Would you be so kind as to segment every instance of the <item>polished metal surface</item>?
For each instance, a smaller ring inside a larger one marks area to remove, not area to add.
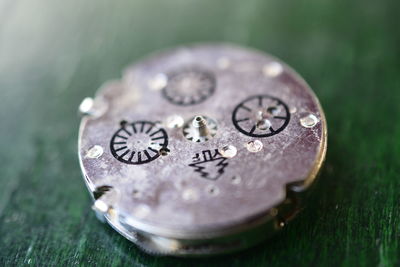
[[[326,124],[323,112],[315,96],[303,79],[278,59],[254,50],[223,44],[201,44],[178,48],[155,54],[127,68],[121,80],[108,83],[101,88],[92,103],[86,100],[79,138],[79,150],[80,162],[87,186],[96,200],[93,208],[119,232],[149,252],[176,255],[200,255],[226,252],[246,247],[263,239],[266,234],[280,228],[297,212],[300,193],[305,191],[314,180],[326,154]]]

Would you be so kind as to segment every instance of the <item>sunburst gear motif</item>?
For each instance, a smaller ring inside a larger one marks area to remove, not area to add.
[[[279,132],[283,131],[290,121],[290,113],[287,105],[281,100],[275,97],[264,95],[255,95],[246,99],[237,105],[234,110],[232,116],[233,123],[237,130],[248,136],[255,137],[269,137],[279,133]]]
[[[202,102],[209,98],[214,92],[216,87],[216,81],[215,77],[213,73],[201,68],[197,67],[187,67],[167,74],[167,83],[162,92],[163,96],[170,102],[176,105],[185,106],[194,105]]]
[[[155,123],[147,121],[136,121],[131,123],[123,122],[121,124],[121,128],[115,132],[111,139],[110,146],[111,152],[114,157],[121,162],[128,164],[135,164],[133,165],[149,163],[159,157],[162,153],[162,151],[167,149],[168,141],[168,137],[166,131]]]

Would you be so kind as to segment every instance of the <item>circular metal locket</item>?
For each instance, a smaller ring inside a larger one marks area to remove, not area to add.
[[[230,45],[203,44],[179,48],[156,54],[126,69],[122,80],[108,83],[101,88],[94,99],[88,98],[81,103],[80,110],[84,115],[81,124],[79,138],[79,152],[80,162],[86,183],[95,200],[93,207],[114,229],[149,253],[168,255],[205,255],[229,252],[248,247],[264,239],[270,234],[283,227],[297,212],[301,204],[302,195],[314,180],[325,157],[327,140],[327,132],[324,114],[316,97],[301,77],[279,60],[263,53],[249,49]]]

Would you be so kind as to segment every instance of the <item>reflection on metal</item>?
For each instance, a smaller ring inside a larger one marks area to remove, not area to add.
[[[103,86],[94,99],[88,98],[82,102],[80,110],[83,115],[79,135],[79,156],[83,174],[94,199],[93,209],[118,232],[149,253],[166,255],[191,256],[225,253],[242,249],[259,242],[284,227],[299,212],[303,195],[315,179],[325,157],[327,140],[326,123],[323,112],[316,97],[302,79],[282,62],[265,54],[235,46],[219,44],[205,44],[178,48],[155,55],[142,61],[127,69],[121,82],[116,81]]]

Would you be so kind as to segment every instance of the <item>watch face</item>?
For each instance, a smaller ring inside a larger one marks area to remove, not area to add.
[[[324,158],[326,149],[326,128],[324,116],[317,99],[301,77],[279,60],[261,52],[230,45],[205,44],[182,47],[156,54],[127,68],[121,80],[104,85],[96,96],[90,109],[86,108],[80,131],[79,150],[81,165],[87,185],[96,198],[95,207],[119,232],[148,251],[174,255],[219,253],[241,248],[260,239],[266,235],[248,234],[257,226],[272,232],[279,228],[296,213],[298,201],[288,198],[305,189],[314,179]],[[222,238],[233,238],[227,243],[209,244]],[[244,233],[239,237],[232,237],[233,233]],[[184,240],[190,245],[182,245],[180,240]]]

